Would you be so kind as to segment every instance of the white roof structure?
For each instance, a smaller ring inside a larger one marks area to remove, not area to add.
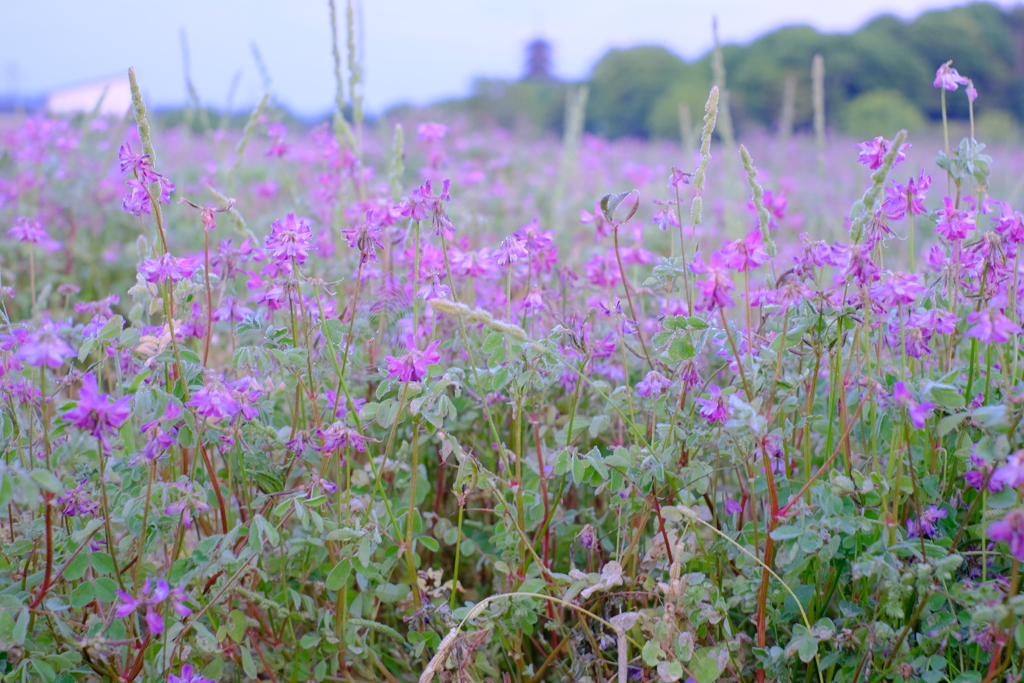
[[[132,105],[130,86],[127,76],[118,76],[78,84],[56,89],[47,96],[46,110],[53,114],[65,115],[91,112],[102,99],[99,114],[103,116],[122,117]]]

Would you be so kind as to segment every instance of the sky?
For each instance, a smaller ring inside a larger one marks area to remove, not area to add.
[[[944,0],[360,0],[365,106],[371,114],[401,103],[422,104],[467,94],[475,77],[516,78],[523,72],[525,44],[540,35],[552,42],[554,72],[564,79],[581,79],[608,48],[660,44],[691,60],[711,48],[711,19],[717,15],[722,42],[744,44],[780,26],[805,23],[825,32],[850,32],[882,12],[909,19],[926,10],[965,4]],[[0,0],[0,96],[39,96],[55,88],[119,74],[134,65],[144,94],[150,106],[177,106],[186,101],[181,32],[187,36],[193,82],[203,105],[224,108],[232,81],[240,74],[233,108],[247,109],[261,98],[264,87],[251,47],[257,46],[270,78],[270,90],[275,99],[300,115],[315,116],[330,111],[335,97],[328,0],[175,0],[171,2],[141,2],[137,0]],[[344,42],[344,0],[336,0],[341,11],[339,31]]]

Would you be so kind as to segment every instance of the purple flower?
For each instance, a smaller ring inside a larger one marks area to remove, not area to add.
[[[41,244],[50,241],[49,236],[43,228],[40,222],[23,217],[18,217],[15,222],[15,226],[8,230],[7,234],[17,239],[21,242],[35,244]]]
[[[893,220],[902,218],[908,211],[914,215],[920,215],[926,213],[926,209],[924,205],[925,194],[933,179],[922,170],[916,179],[911,177],[905,185],[896,181],[892,181],[891,186],[886,188],[886,196],[883,202],[883,210],[886,216]]]
[[[1008,542],[1011,555],[1024,563],[1024,508],[1019,508],[1009,512],[1001,521],[991,525],[988,529],[988,536],[994,540]]]
[[[711,398],[707,399],[699,397],[693,399],[703,407],[699,411],[701,415],[711,423],[722,422],[728,417],[728,410],[725,400],[721,393],[721,389],[716,385],[711,385],[708,387]]]
[[[967,84],[965,90],[967,96],[970,103],[973,103],[977,98],[978,94],[975,88],[971,79],[967,79]]]
[[[434,143],[443,140],[449,130],[448,126],[434,122],[425,122],[417,125],[417,134],[418,140],[430,143]]]
[[[593,223],[596,234],[594,238],[598,241],[602,238],[610,235],[612,231],[612,227],[606,220],[600,208],[599,203],[595,203],[595,208],[593,214],[584,210],[580,209],[580,223],[585,225]]]
[[[509,266],[514,263],[520,258],[526,256],[527,252],[525,246],[525,242],[519,239],[512,234],[504,239],[494,253],[496,262],[501,266]]]
[[[554,232],[550,230],[541,230],[539,224],[539,220],[535,218],[530,223],[524,224],[513,235],[521,241],[522,241],[528,252],[536,253],[549,248],[554,244],[553,236]]]
[[[966,483],[977,490],[981,490],[987,477],[988,481],[987,491],[994,493],[1003,490],[1008,482],[1006,467],[993,470],[993,466],[980,456],[972,452],[969,457],[974,469],[965,472],[964,476]]]
[[[413,190],[409,199],[399,206],[400,215],[408,216],[417,221],[424,220],[428,215],[432,215],[432,225],[434,234],[449,239],[454,238],[454,228],[444,208],[444,202],[450,201],[450,180],[444,179],[442,186],[442,191],[438,196],[432,192],[431,181],[427,180],[424,185]]]
[[[1019,450],[1009,456],[1007,460],[1007,464],[999,468],[992,477],[998,477],[1009,486],[1015,487],[1024,485],[1024,450]]]
[[[1019,334],[1024,331],[1020,326],[1014,323],[998,309],[992,308],[987,308],[981,311],[969,313],[966,320],[968,324],[973,325],[965,334],[970,337],[974,337],[985,343],[1004,343],[1010,340],[1010,334]]]
[[[347,426],[342,421],[336,421],[326,428],[318,429],[316,433],[323,441],[319,450],[326,452],[331,452],[350,445],[358,452],[366,452],[365,438],[356,430]]]
[[[48,366],[52,368],[59,368],[63,363],[63,359],[75,355],[74,351],[68,344],[58,337],[56,327],[50,320],[46,320],[39,329],[25,338],[15,355],[15,359],[26,363],[34,367]]]
[[[728,499],[725,502],[726,513],[731,515],[736,514],[742,512],[743,508],[740,504],[732,500]]]
[[[577,535],[583,547],[588,550],[592,550],[598,545],[598,535],[596,530],[591,524],[586,524]]]
[[[883,159],[890,149],[893,141],[886,140],[879,135],[872,140],[854,144],[855,147],[861,150],[858,159],[859,162],[866,165],[872,170],[878,169],[882,165]],[[894,166],[905,160],[906,157],[903,151],[911,146],[910,143],[902,143],[892,166]]]
[[[204,387],[195,393],[185,405],[196,407],[198,415],[220,419],[231,417],[238,414],[241,409],[232,392],[219,380],[211,380]]]
[[[974,213],[970,213],[964,210],[956,209],[954,201],[948,197],[943,198],[944,207],[936,213],[936,225],[933,231],[950,241],[966,238],[969,232],[975,229]]]
[[[690,173],[684,172],[674,166],[670,169],[670,177],[667,186],[670,189],[680,190],[682,185],[690,185],[692,182],[692,174]]]
[[[663,201],[655,199],[654,203],[658,208],[651,222],[658,225],[659,229],[663,231],[667,230],[669,226],[676,227],[680,225],[676,212],[674,203],[669,201]]]
[[[206,501],[204,496],[194,490],[192,481],[180,481],[170,485],[179,490],[181,494],[181,498],[167,507],[164,513],[168,515],[180,515],[182,522],[186,528],[191,528],[193,512],[199,513],[210,509],[210,505]]]
[[[672,386],[673,382],[657,371],[649,371],[643,379],[636,384],[636,391],[640,396],[650,398],[658,398],[666,392]]]
[[[920,275],[898,272],[890,274],[888,278],[880,284],[872,288],[871,293],[879,302],[889,306],[895,306],[914,302],[919,294],[926,291],[926,287],[917,283]]]
[[[933,87],[953,91],[957,90],[958,84],[967,85],[968,79],[960,75],[957,70],[951,67],[952,60],[943,64],[937,69]]]
[[[84,482],[79,481],[75,488],[66,490],[64,494],[58,497],[57,503],[65,506],[62,512],[63,515],[68,517],[79,516],[91,516],[99,510],[99,504],[91,498],[91,494],[82,488]]]
[[[63,414],[63,418],[79,429],[90,433],[98,439],[105,452],[109,449],[107,438],[116,436],[121,427],[130,418],[130,395],[114,400],[107,394],[100,394],[96,377],[90,373],[83,375],[83,382],[77,405]]]
[[[894,385],[892,396],[893,401],[897,404],[906,408],[912,424],[916,428],[924,428],[927,419],[935,409],[935,404],[928,402],[917,402],[913,397],[903,381],[897,381]]]
[[[947,510],[944,508],[937,508],[934,504],[926,510],[922,511],[920,522],[911,519],[907,521],[908,533],[908,537],[917,537],[919,534],[927,538],[933,538],[938,530],[936,526],[937,521],[947,517]]]
[[[199,267],[198,261],[192,258],[171,256],[168,251],[155,259],[144,260],[138,270],[145,280],[152,283],[177,282],[191,277]]]
[[[756,269],[769,260],[769,256],[760,231],[755,229],[749,233],[745,238],[727,242],[721,251],[725,265],[729,268],[742,272]]]
[[[151,156],[145,154],[141,155],[133,152],[128,141],[120,146],[118,155],[121,173],[125,174],[138,171],[140,175],[146,173],[151,165],[149,160]]]
[[[272,256],[279,261],[289,261],[293,258],[300,264],[305,262],[313,237],[311,228],[305,219],[296,218],[293,213],[288,213],[286,217],[272,223],[272,229],[271,234],[265,238],[265,246]]]
[[[147,610],[145,620],[150,631],[154,635],[160,635],[164,629],[163,619],[157,607],[170,597],[172,608],[179,617],[185,617],[193,613],[184,603],[185,595],[183,587],[171,589],[168,583],[164,579],[159,580],[154,590],[151,581],[147,578],[137,599],[122,590],[115,591],[120,601],[115,607],[115,615],[120,618],[125,618],[143,607]]]
[[[403,381],[421,381],[427,374],[427,367],[440,361],[440,355],[435,351],[441,341],[434,341],[423,350],[413,349],[403,356],[397,357],[389,356],[384,359],[388,364],[388,376]]]
[[[181,670],[181,675],[169,674],[167,683],[215,683],[214,679],[207,678],[203,676],[190,665],[184,665]]]
[[[735,286],[728,275],[722,253],[717,251],[711,254],[710,262],[706,264],[699,258],[690,265],[693,272],[707,274],[707,280],[695,283],[701,299],[693,308],[697,311],[712,311],[718,308],[732,307],[734,302],[729,292],[734,290]]]

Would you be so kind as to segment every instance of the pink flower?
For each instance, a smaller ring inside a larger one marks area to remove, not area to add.
[[[272,223],[272,232],[265,240],[265,246],[272,256],[279,261],[289,261],[293,258],[300,264],[304,263],[307,257],[307,251],[310,247],[313,237],[311,228],[305,219],[298,218],[292,213],[288,213],[286,217]]]
[[[709,400],[698,396],[694,400],[703,407],[699,411],[701,415],[711,423],[722,422],[726,420],[729,413],[725,399],[721,393],[721,389],[716,385],[711,385],[708,387],[711,397]]]
[[[63,363],[63,359],[75,355],[74,350],[57,335],[56,327],[50,320],[46,320],[38,330],[23,339],[19,349],[15,355],[15,359],[36,367],[48,366],[52,368],[59,368]]]
[[[918,402],[914,400],[909,390],[903,381],[897,381],[894,385],[892,396],[893,402],[908,409],[908,414],[914,427],[919,428],[924,428],[925,422],[935,408],[935,404],[928,402]]]
[[[83,383],[77,405],[63,414],[64,419],[74,426],[95,436],[105,451],[109,450],[107,438],[116,436],[121,427],[129,418],[131,414],[130,403],[131,397],[127,396],[114,400],[107,394],[100,394],[96,377],[90,373],[83,375]]]
[[[955,203],[950,197],[943,197],[944,206],[936,214],[936,225],[933,231],[950,241],[965,239],[970,231],[975,229],[974,213],[969,212],[955,208]]]
[[[350,445],[358,452],[366,452],[365,438],[356,430],[349,427],[339,420],[326,427],[316,431],[316,435],[322,439],[322,445],[318,450],[325,452],[331,452]]]
[[[1009,512],[1001,521],[991,525],[988,529],[988,536],[994,540],[1007,542],[1011,553],[1017,560],[1024,561],[1024,508],[1019,508]]]
[[[598,242],[602,238],[610,235],[612,231],[612,227],[606,220],[600,208],[599,203],[595,203],[594,214],[581,209],[580,212],[580,222],[585,225],[593,224],[596,233],[595,237]]]
[[[882,164],[884,156],[891,150],[892,141],[885,140],[883,137],[879,136],[870,141],[863,142],[854,144],[854,147],[861,149],[858,159],[859,162],[866,165],[872,170],[878,169]],[[902,143],[892,166],[894,166],[905,160],[906,157],[903,151],[911,146],[910,143]]]
[[[908,533],[908,537],[916,537],[920,535],[929,538],[934,537],[938,530],[936,524],[939,519],[947,518],[948,511],[944,508],[937,508],[934,504],[926,510],[922,511],[920,520],[918,521],[911,519],[907,521]]]
[[[238,402],[227,387],[220,380],[212,380],[194,394],[191,400],[184,405],[196,407],[198,415],[220,419],[236,416],[241,410]]]
[[[894,306],[911,303],[915,301],[918,295],[926,291],[926,287],[917,283],[920,275],[898,272],[890,273],[888,279],[871,289],[872,295],[885,305]]]
[[[207,678],[203,676],[190,665],[184,665],[181,670],[181,675],[170,674],[167,683],[215,683],[214,679]]]
[[[708,264],[699,259],[690,265],[693,272],[707,274],[708,279],[695,283],[701,299],[693,308],[697,311],[712,311],[717,308],[733,307],[734,302],[729,292],[734,290],[735,286],[726,272],[726,266],[721,252],[714,252]]]
[[[967,323],[974,326],[967,330],[966,335],[970,337],[974,337],[986,343],[1005,343],[1011,338],[1011,334],[1021,334],[1024,330],[1020,326],[1014,323],[1000,310],[993,308],[987,308],[981,311],[968,313]]]
[[[138,270],[145,280],[152,283],[177,282],[191,277],[199,267],[199,262],[195,259],[184,257],[173,257],[167,252],[156,258],[143,261]]]
[[[943,64],[937,69],[933,87],[953,91],[957,90],[958,84],[964,85],[968,84],[968,79],[960,75],[957,70],[951,67],[952,60]]]
[[[151,165],[150,160],[150,155],[142,155],[134,153],[131,148],[130,143],[126,142],[120,146],[118,156],[120,164],[120,170],[122,174],[132,173],[137,171],[142,175],[146,173]]]
[[[749,233],[745,238],[727,242],[721,251],[726,267],[742,272],[756,269],[769,260],[769,256],[764,244],[760,231],[755,229]]]
[[[444,139],[449,130],[448,126],[439,123],[431,122],[426,122],[417,124],[417,136],[418,140],[429,143],[439,142]]]
[[[672,386],[673,382],[657,371],[652,371],[647,373],[643,380],[637,383],[636,388],[637,393],[641,396],[649,398],[658,398],[666,392]]]
[[[997,477],[1008,485],[1015,487],[1024,485],[1024,450],[1019,450],[1007,457],[1007,464],[997,469],[993,475],[993,479]]]
[[[669,201],[663,201],[655,199],[654,202],[659,209],[655,214],[651,222],[657,224],[660,230],[664,231],[670,226],[678,228],[680,224],[676,213],[675,204]]]
[[[49,236],[43,228],[40,222],[23,217],[18,217],[15,222],[15,225],[7,231],[7,234],[17,239],[21,242],[35,244],[39,244],[49,240]]]
[[[518,239],[514,234],[504,239],[494,253],[496,262],[501,266],[508,266],[516,262],[518,259],[527,255],[524,241]]]
[[[403,356],[397,357],[389,356],[384,359],[388,364],[388,376],[403,381],[419,381],[426,377],[428,366],[435,364],[440,361],[440,355],[435,351],[441,341],[434,341],[423,350],[413,349]]]
[[[670,189],[681,190],[682,185],[690,185],[692,181],[692,174],[690,173],[684,172],[674,166],[670,169],[670,177],[667,186]]]

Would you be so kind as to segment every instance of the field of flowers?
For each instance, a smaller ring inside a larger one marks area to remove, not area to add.
[[[262,104],[243,131],[151,129],[136,87],[135,116],[121,120],[20,118],[0,128],[0,444],[0,681],[283,682],[798,681],[1019,681],[1024,670],[1024,483],[1022,318],[1023,158],[1018,150],[883,131],[871,142],[752,135],[743,146],[713,138],[720,92],[711,90],[697,150],[670,143],[594,139],[570,124],[564,141],[467,127],[456,121],[345,121],[298,133]],[[972,86],[946,64],[936,72],[936,97],[976,97]]]

